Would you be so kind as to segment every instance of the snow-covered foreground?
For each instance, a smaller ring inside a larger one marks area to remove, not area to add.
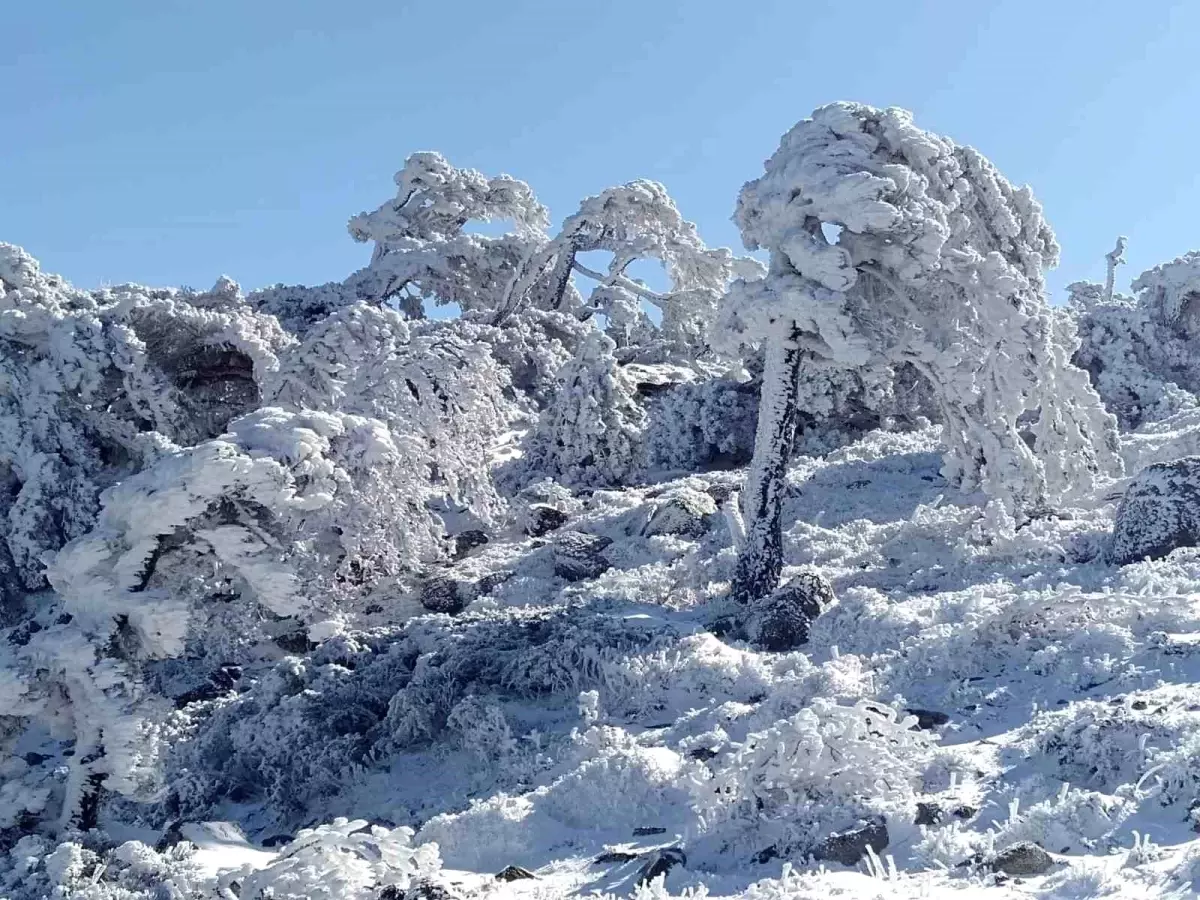
[[[75,844],[54,851],[38,838],[24,838],[8,856],[3,897],[49,897],[56,877],[70,897],[378,897],[387,883],[430,897],[435,883],[462,897],[704,892],[721,897],[1192,896],[1200,886],[1200,817],[1191,812],[1200,789],[1200,551],[1180,549],[1165,560],[1111,568],[1099,556],[1114,517],[1112,502],[1068,511],[1017,530],[980,525],[978,504],[944,485],[937,427],[910,434],[875,433],[823,458],[799,458],[791,468],[785,576],[814,565],[831,579],[839,603],[815,622],[805,651],[770,655],[712,634],[735,559],[725,522],[712,515],[686,535],[658,509],[687,488],[724,498],[742,479],[739,472],[705,473],[658,485],[574,496],[567,525],[540,538],[497,536],[444,571],[452,579],[494,585],[456,617],[426,614],[413,595],[392,594],[387,619],[410,607],[413,619],[374,627],[367,611],[359,628],[242,679],[239,692],[185,706],[173,717],[178,743],[167,766],[178,809],[113,804],[105,813],[110,835],[183,841],[160,854],[131,843],[108,853],[104,870]],[[571,583],[555,574],[555,542],[567,528],[608,538],[606,572]],[[1023,841],[1036,842],[1054,858],[1048,872],[1023,876],[992,872],[995,854]],[[500,882],[493,876],[510,865],[535,876]],[[657,860],[666,881],[638,883]]]

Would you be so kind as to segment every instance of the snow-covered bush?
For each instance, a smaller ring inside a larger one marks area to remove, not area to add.
[[[222,279],[210,293],[150,289],[132,285],[85,292],[41,271],[35,260],[19,248],[0,243],[0,514],[0,582],[6,593],[44,587],[44,555],[86,532],[94,523],[101,489],[136,471],[176,445],[188,445],[220,434],[231,419],[258,406],[261,381],[290,341],[273,318],[255,312],[243,301],[233,283]]]
[[[754,388],[721,378],[673,386],[651,397],[646,406],[646,428],[643,440],[644,467],[649,471],[694,471],[716,466],[727,467],[745,464],[752,454],[758,403]]]
[[[804,856],[832,832],[852,827],[867,818],[894,816],[911,822],[922,772],[932,744],[928,734],[917,730],[915,718],[899,716],[892,708],[864,701],[849,706],[818,697],[811,705],[759,732],[749,734],[738,749],[723,758],[711,785],[703,785],[696,802],[709,831],[736,851],[754,853],[772,844],[780,853]]]
[[[434,875],[442,869],[437,845],[427,843],[411,846],[412,829],[402,827],[391,829],[368,824],[365,820],[338,818],[331,823],[301,830],[291,842],[282,848],[275,861],[262,868],[249,867],[224,873],[219,878],[220,885],[227,892],[236,887],[235,896],[242,900],[375,900],[388,889],[399,896],[416,880]]]
[[[524,464],[532,477],[549,476],[568,484],[591,486],[609,486],[627,483],[639,469],[639,451],[646,416],[635,396],[632,384],[620,369],[613,354],[614,342],[597,330],[587,336],[577,356],[565,365],[559,374],[559,385],[551,405],[540,414],[537,428],[529,437]]]
[[[1073,361],[1087,371],[1109,410],[1115,414],[1123,428],[1133,429],[1200,406],[1200,367],[1193,347],[1200,332],[1200,252],[1194,252],[1145,272],[1132,283],[1136,297],[1107,293],[1098,285],[1080,281],[1069,286],[1070,307],[1080,344]]]

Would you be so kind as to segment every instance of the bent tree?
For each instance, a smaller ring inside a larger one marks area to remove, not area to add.
[[[1085,373],[1069,363],[1074,348],[1046,302],[1043,272],[1058,260],[1056,240],[1029,188],[1015,187],[979,152],[917,128],[905,111],[838,102],[821,108],[787,132],[761,177],[742,188],[735,216],[748,249],[765,249],[771,257],[764,279],[737,282],[723,300],[719,320],[727,335],[764,348],[766,363],[755,452],[742,502],[747,532],[734,580],[733,597],[750,603],[776,587],[782,567],[781,523],[784,471],[795,437],[799,381],[805,364],[851,368],[909,365],[928,380],[942,420],[946,454],[943,475],[967,492],[979,490],[1018,522],[1090,488],[1098,478],[1120,472],[1115,421],[1104,410]]]

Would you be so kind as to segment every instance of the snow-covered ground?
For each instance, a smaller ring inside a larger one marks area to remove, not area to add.
[[[565,526],[540,538],[496,536],[442,573],[466,583],[512,573],[456,617],[426,614],[414,595],[392,594],[384,626],[365,615],[358,629],[243,679],[239,693],[187,706],[175,715],[180,737],[167,778],[185,787],[173,816],[115,804],[106,811],[113,834],[139,816],[148,842],[173,829],[184,841],[148,863],[126,846],[108,854],[108,872],[88,894],[86,852],[69,896],[376,897],[382,885],[420,875],[461,896],[542,898],[592,893],[737,897],[1192,897],[1200,884],[1200,818],[1190,810],[1200,791],[1200,550],[1178,550],[1165,560],[1111,568],[1100,555],[1115,514],[1111,499],[1012,529],[980,528],[980,506],[943,483],[937,427],[913,434],[875,432],[822,458],[799,458],[791,468],[785,576],[815,565],[833,582],[838,604],[816,621],[804,651],[771,655],[711,634],[736,558],[723,519],[709,516],[699,534],[645,534],[652,513],[684,487],[726,498],[742,473],[719,471],[646,487],[577,495]],[[554,540],[567,528],[606,537],[607,572],[573,583],[554,574]],[[991,871],[995,854],[1026,840],[1046,848],[1054,864],[1042,874],[1015,876]],[[827,838],[867,827],[887,837],[857,865],[842,865]],[[28,837],[9,854],[7,890],[14,899],[49,890],[37,863],[23,894],[20,856],[38,856]],[[182,893],[117,893],[113,872],[133,891],[171,880]],[[648,864],[667,859],[665,881],[638,887]],[[509,865],[533,874],[507,883],[493,876]]]

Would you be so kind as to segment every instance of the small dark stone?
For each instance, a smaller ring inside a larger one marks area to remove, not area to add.
[[[224,692],[212,683],[206,683],[183,693],[173,699],[176,709],[182,709],[192,703],[210,701],[220,696]]]
[[[706,487],[706,492],[718,505],[726,502],[732,495],[736,489],[733,485],[725,484],[713,484]]]
[[[950,717],[943,712],[937,711],[914,708],[907,708],[904,712],[917,718],[918,728],[922,730],[934,730],[948,723]]]
[[[780,853],[778,849],[775,845],[771,845],[758,852],[753,858],[753,862],[762,865],[776,859],[780,858]]]
[[[561,533],[554,541],[554,571],[556,575],[572,582],[593,579],[606,571],[611,565],[600,552],[613,542],[607,537],[574,531]]]
[[[876,820],[863,826],[843,832],[831,835],[816,848],[812,856],[819,860],[837,862],[847,866],[856,866],[865,855],[868,847],[878,854],[888,846],[889,837],[886,825],[882,820]]]
[[[690,755],[693,759],[703,762],[709,761],[719,755],[717,751],[709,748],[701,747],[693,750]]]
[[[943,814],[943,810],[937,803],[927,802],[919,802],[917,805],[917,812],[914,824],[920,826],[936,826],[941,820]]]
[[[959,819],[968,820],[975,816],[979,810],[968,805],[960,805],[951,810],[951,815]]]
[[[181,821],[175,821],[170,823],[156,842],[154,848],[157,852],[162,852],[178,844],[184,839],[180,827],[184,823]]]
[[[1118,566],[1147,559],[1162,558],[1177,548],[1200,545],[1200,455],[1149,466],[1136,475],[1127,489],[1117,512],[1113,532],[1106,553],[1107,561]]]
[[[655,507],[643,530],[645,535],[663,535],[670,534],[700,537],[709,531],[717,515],[716,502],[708,494],[688,488],[679,488],[664,497]]]
[[[638,837],[666,834],[666,828],[655,826],[640,826],[633,829],[633,836]]]
[[[528,510],[528,517],[525,528],[526,534],[532,537],[539,537],[564,525],[569,517],[566,513],[552,506],[541,504],[532,504]]]
[[[786,652],[795,649],[808,641],[811,623],[836,601],[830,582],[817,572],[803,572],[757,604],[751,613],[750,634],[755,643],[769,652]]]
[[[400,891],[396,896],[402,900],[457,900],[457,895],[441,885],[427,880],[421,880],[409,886],[408,890]]]
[[[626,851],[607,851],[597,856],[593,861],[593,864],[603,865],[604,864],[615,864],[633,861],[639,858],[640,854]]]
[[[243,672],[242,667],[234,664],[225,664],[209,675],[210,682],[216,687],[222,690],[230,690],[234,688],[235,683],[241,679]]]
[[[26,764],[32,767],[37,766],[51,758],[49,755],[42,754],[34,752],[29,752],[23,755],[23,758]]]
[[[495,588],[512,578],[515,573],[506,571],[487,574],[479,579],[475,586],[476,593],[481,596],[489,595]]]
[[[637,885],[647,884],[660,876],[666,875],[669,871],[677,866],[686,866],[687,861],[684,851],[678,847],[669,847],[654,851],[638,872]]]
[[[533,879],[537,877],[528,870],[518,866],[513,865],[509,865],[494,876],[498,881],[509,882],[525,879]]]
[[[460,583],[454,579],[442,576],[435,576],[426,580],[422,586],[420,596],[420,603],[426,609],[432,612],[454,615],[462,611],[466,605],[465,592],[460,589]]]
[[[364,608],[364,614],[371,615],[382,613],[384,608],[380,603],[373,603]]]
[[[473,529],[461,532],[454,536],[454,558],[460,559],[466,556],[472,550],[489,542],[489,536],[481,530]]]
[[[377,900],[406,900],[405,891],[394,885],[384,886],[377,896]]]
[[[274,637],[274,643],[287,653],[298,654],[307,653],[317,646],[307,638],[307,634],[303,631],[293,631]]]
[[[990,869],[1012,876],[1030,876],[1042,874],[1054,866],[1054,860],[1043,848],[1032,842],[1018,842],[994,855],[988,863]]]
[[[260,842],[262,847],[271,848],[283,846],[289,843],[293,840],[292,836],[285,834],[275,834],[265,838]]]

